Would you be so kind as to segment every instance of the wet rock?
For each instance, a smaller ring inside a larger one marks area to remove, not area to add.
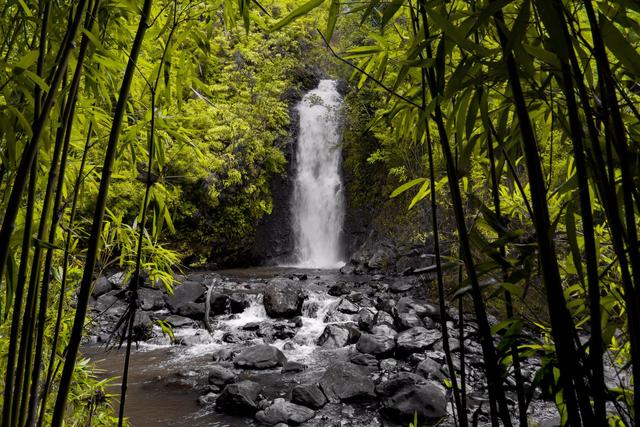
[[[214,352],[212,356],[212,360],[218,362],[226,361],[230,361],[234,358],[235,354],[231,349],[226,348],[222,348]]]
[[[343,282],[338,282],[330,287],[328,291],[328,294],[332,296],[341,296],[346,295],[350,293],[350,287],[347,283]]]
[[[440,363],[434,360],[429,357],[427,357],[416,366],[415,373],[421,376],[426,379],[430,379],[440,381],[444,380],[445,376]]]
[[[264,294],[263,303],[268,316],[274,318],[290,318],[302,315],[302,308],[305,297],[300,291],[288,285],[288,282],[282,279],[273,279],[270,283]]]
[[[261,391],[261,385],[252,381],[246,380],[234,384],[230,384],[226,386],[216,401],[216,407],[223,412],[234,415],[241,415],[254,414],[258,409],[257,403],[258,397]]]
[[[299,385],[293,388],[291,400],[294,403],[315,409],[322,408],[327,402],[327,398],[318,386],[314,384],[308,384],[306,385]]]
[[[178,306],[174,313],[178,315],[198,320],[204,319],[205,309],[205,303],[188,302]]]
[[[346,298],[342,298],[338,304],[336,308],[336,310],[342,313],[349,314],[354,314],[358,312],[358,307],[347,299]]]
[[[133,328],[133,337],[134,341],[145,341],[150,339],[154,337],[153,328],[154,323],[153,322],[147,313],[138,311],[135,315],[135,318]]]
[[[426,309],[425,317],[426,316],[438,322],[441,318],[440,310],[439,306],[435,305],[436,304],[425,303],[424,306]]]
[[[315,411],[303,406],[288,402],[281,398],[278,398],[274,400],[273,404],[263,410],[256,413],[255,416],[256,420],[263,424],[271,426],[281,423],[286,423],[292,425],[299,425],[309,420],[315,416]]]
[[[341,325],[334,324],[330,324],[325,327],[323,332],[317,341],[317,345],[326,348],[339,348],[348,345],[350,333],[349,330]]]
[[[426,304],[419,303],[410,297],[401,297],[396,306],[397,311],[399,315],[409,313],[415,313],[417,316],[422,317],[426,316],[429,311],[429,309]]]
[[[369,379],[362,367],[351,363],[337,362],[329,367],[320,380],[320,387],[329,401],[333,403],[344,401],[369,400],[375,397],[373,380]]]
[[[308,275],[305,273],[294,273],[292,276],[298,280],[303,281],[309,280],[308,279]]]
[[[228,384],[235,382],[237,377],[235,373],[228,369],[221,366],[212,366],[209,371],[208,380],[209,384],[216,385],[214,386],[222,387]]]
[[[370,354],[353,354],[350,359],[351,363],[362,366],[368,367],[372,367],[377,368],[378,366],[378,361],[376,357]]]
[[[119,301],[118,297],[122,292],[117,290],[112,290],[100,296],[97,300],[93,308],[97,311],[100,312],[108,311],[116,316],[121,315],[127,307],[124,301]]]
[[[258,322],[250,322],[241,327],[243,330],[248,331],[256,331],[260,329],[261,324]]]
[[[375,251],[372,256],[368,259],[367,264],[369,268],[378,270],[389,269],[392,267],[395,262],[397,256],[394,249],[392,245],[380,245]]]
[[[155,289],[143,288],[138,289],[138,295],[140,307],[143,310],[160,310],[165,308],[166,304],[164,300],[163,293],[162,291]]]
[[[411,278],[400,278],[390,285],[389,290],[394,293],[401,293],[406,292],[412,289],[415,285],[415,279]]]
[[[357,350],[362,353],[369,354],[379,357],[385,357],[391,355],[396,346],[395,337],[391,336],[369,334],[367,333],[362,334],[356,345]]]
[[[392,314],[397,312],[396,307],[396,303],[393,298],[386,296],[378,296],[376,300],[376,305],[375,307],[377,310]]]
[[[284,363],[282,368],[281,373],[293,373],[302,372],[307,369],[307,365],[298,362],[292,361],[288,361]]]
[[[378,325],[385,324],[392,326],[394,325],[394,319],[390,314],[382,310],[377,312],[374,318],[374,325]]]
[[[383,407],[381,411],[384,416],[394,421],[402,423],[412,422],[415,412],[421,421],[434,422],[447,415],[446,407],[447,403],[445,392],[441,387],[414,374],[408,373],[401,373],[378,386],[375,390],[381,397]]]
[[[243,350],[237,355],[235,357],[233,361],[235,367],[246,369],[268,369],[282,366],[287,360],[285,356],[278,348],[267,345],[257,345]]]
[[[396,320],[396,324],[399,330],[404,330],[409,329],[415,327],[424,327],[424,324],[419,316],[414,312],[410,312],[408,313],[403,313],[399,314]]]
[[[206,407],[214,404],[216,400],[217,396],[217,394],[213,392],[210,392],[205,395],[201,396],[198,398],[198,402],[199,406],[204,407]]]
[[[165,297],[167,305],[170,311],[175,314],[179,314],[178,312],[179,308],[189,303],[194,303],[202,297],[204,296],[204,287],[199,283],[186,281],[181,285],[175,287],[172,295],[166,295]],[[202,306],[202,313],[204,313],[204,303]]]
[[[284,340],[289,339],[295,336],[296,334],[295,324],[291,322],[277,322],[273,323],[269,322],[262,322],[259,326],[257,333],[258,336],[264,338],[265,342],[272,342],[276,340]]]
[[[348,275],[354,275],[356,272],[356,265],[350,262],[341,268],[340,269],[341,274]]]
[[[358,313],[358,326],[361,330],[366,332],[370,330],[373,326],[375,324],[374,319],[375,319],[375,315],[372,310],[366,308],[362,308]]]
[[[234,313],[232,314],[242,313],[245,309],[249,307],[249,302],[240,294],[234,294],[230,295],[222,294],[215,294],[211,296],[211,311],[213,315],[228,314]]]
[[[105,276],[101,276],[94,282],[91,294],[92,297],[97,298],[112,290],[113,290],[113,285]]]
[[[423,327],[414,327],[398,334],[397,339],[397,354],[402,357],[416,352],[420,352],[432,346],[440,339],[441,335],[438,330],[428,330]]]

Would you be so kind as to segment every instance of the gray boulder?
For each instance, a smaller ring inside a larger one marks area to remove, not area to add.
[[[236,381],[237,376],[230,370],[221,366],[214,366],[209,370],[208,383],[220,387],[230,384]]]
[[[403,297],[398,300],[396,307],[398,315],[408,313],[414,313],[420,317],[424,317],[429,312],[429,308],[424,304],[417,302],[413,298],[409,297]]]
[[[433,423],[447,415],[447,399],[443,388],[414,374],[408,373],[401,373],[378,386],[375,391],[380,395],[383,407],[380,412],[387,418],[400,423],[408,423],[412,421],[416,412],[420,422]]]
[[[281,423],[286,423],[290,425],[299,425],[309,420],[315,416],[315,412],[309,408],[288,402],[281,398],[277,398],[269,407],[256,413],[255,416],[256,420],[263,424],[272,426]]]
[[[396,324],[400,330],[405,330],[411,328],[420,326],[421,328],[424,324],[419,316],[414,312],[410,312],[408,313],[400,313],[396,320]]]
[[[349,401],[354,401],[369,400],[375,397],[373,381],[367,375],[365,370],[360,366],[351,363],[339,362],[334,363],[326,370],[319,383],[322,390],[329,401],[335,403]]]
[[[138,291],[138,297],[141,310],[160,310],[165,308],[166,304],[164,299],[163,292],[157,289],[141,288]]]
[[[369,308],[364,308],[359,311],[358,316],[358,320],[357,318],[359,328],[363,331],[367,332],[373,327],[374,323],[375,314]]]
[[[166,302],[169,309],[172,313],[177,314],[180,307],[188,303],[194,303],[202,297],[204,296],[204,288],[200,283],[187,281],[180,285],[175,287],[172,295],[165,296]],[[202,310],[204,313],[204,304]]]
[[[187,302],[177,307],[175,311],[177,315],[194,319],[199,320],[204,319],[205,311],[205,303]]]
[[[441,334],[438,330],[434,329],[429,330],[423,327],[418,326],[399,333],[396,340],[397,346],[396,352],[400,356],[406,356],[412,353],[420,352],[432,346],[441,338]]]
[[[420,362],[415,369],[415,373],[421,376],[426,379],[429,379],[439,381],[443,381],[446,376],[442,370],[442,367],[440,363],[428,357]]]
[[[278,348],[267,345],[257,345],[243,350],[237,355],[235,357],[233,361],[235,367],[245,369],[268,369],[282,366],[287,360],[285,356]]]
[[[346,298],[342,298],[339,302],[336,308],[336,310],[342,313],[349,314],[354,314],[358,312],[358,307],[347,299]]]
[[[95,298],[97,298],[101,296],[114,289],[112,284],[105,276],[99,276],[94,283],[92,289],[91,295]]]
[[[305,298],[303,294],[298,290],[289,285],[288,281],[281,279],[275,279],[270,282],[269,287],[264,291],[263,303],[268,316],[274,318],[291,318],[301,315],[302,307]]]
[[[394,324],[394,319],[388,312],[381,310],[376,313],[376,314],[374,318],[374,325],[387,324],[391,326],[395,325]]]
[[[330,324],[325,327],[323,332],[317,341],[317,345],[326,348],[339,348],[348,345],[349,341],[350,334],[349,330],[341,325],[334,324]]]
[[[322,408],[327,402],[327,398],[319,387],[314,384],[308,384],[306,385],[298,385],[293,388],[291,400],[294,403],[315,409]]]
[[[233,294],[229,295],[223,294],[213,294],[211,297],[211,301],[210,305],[212,314],[217,315],[234,313],[232,314],[242,313],[245,309],[249,307],[249,302],[240,294]]]
[[[165,320],[168,323],[173,327],[175,328],[184,327],[192,327],[197,325],[197,323],[192,319],[185,317],[177,315],[172,315],[163,320]]]
[[[241,415],[254,414],[258,409],[257,403],[259,395],[261,391],[261,386],[257,383],[247,380],[241,382],[227,385],[219,396],[216,401],[216,407],[223,412],[234,415]]]

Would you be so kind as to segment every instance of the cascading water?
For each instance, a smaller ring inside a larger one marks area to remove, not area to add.
[[[341,237],[344,218],[344,200],[340,170],[341,160],[339,122],[339,110],[342,100],[336,88],[336,82],[331,80],[321,80],[318,88],[307,93],[297,107],[300,119],[300,129],[297,143],[296,162],[296,171],[292,203],[293,225],[297,266],[307,268],[336,268],[343,265],[342,258]]]

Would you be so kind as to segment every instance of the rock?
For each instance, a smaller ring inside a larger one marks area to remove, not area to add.
[[[282,373],[293,373],[302,372],[307,369],[308,366],[304,364],[298,362],[292,361],[286,361],[283,365],[281,372]]]
[[[190,318],[200,320],[204,319],[205,309],[205,303],[188,302],[180,305],[175,311],[175,313],[181,316]]]
[[[371,310],[367,308],[362,308],[358,313],[358,327],[363,331],[368,332],[373,327],[374,323],[375,314]]]
[[[257,402],[258,397],[261,391],[261,385],[252,381],[246,380],[234,384],[230,384],[225,387],[216,401],[216,407],[223,412],[234,415],[238,415],[245,416],[249,414],[253,415],[258,409]]]
[[[441,364],[437,362],[429,357],[420,362],[415,369],[415,373],[421,376],[426,379],[430,379],[434,380],[441,381],[446,377],[444,373],[441,368],[442,368]]]
[[[199,406],[204,407],[210,406],[211,405],[215,403],[217,395],[216,393],[211,392],[207,394],[202,396],[198,397],[198,402]]]
[[[133,337],[134,341],[146,341],[154,337],[153,331],[153,327],[154,323],[146,312],[137,311],[135,317],[133,328]]]
[[[392,246],[380,245],[375,251],[372,256],[368,259],[367,264],[369,268],[378,270],[387,269],[391,268],[395,262],[396,258],[396,254]]]
[[[287,360],[285,356],[278,348],[267,345],[257,345],[243,350],[237,355],[235,357],[233,361],[235,367],[246,369],[268,369],[282,366]]]
[[[323,332],[317,341],[317,345],[326,348],[339,348],[348,345],[350,333],[349,330],[341,325],[334,324],[330,324],[325,327]]]
[[[234,313],[232,314],[242,313],[251,304],[239,294],[226,295],[224,294],[215,294],[211,296],[211,311],[213,315],[228,314]]]
[[[347,299],[346,298],[342,298],[339,302],[336,308],[337,310],[338,311],[347,314],[354,314],[358,312],[358,307]]]
[[[293,277],[301,281],[304,281],[308,280],[308,275],[305,273],[295,273],[294,272]]]
[[[346,295],[350,293],[349,285],[347,283],[343,282],[338,282],[330,287],[328,291],[328,294],[332,296],[337,296],[335,297]]]
[[[293,388],[291,400],[294,403],[315,409],[322,408],[327,402],[327,398],[317,385],[313,384],[308,384],[306,385],[298,385]]]
[[[166,304],[163,296],[163,292],[159,290],[146,288],[138,288],[138,296],[141,310],[160,310],[165,308]]]
[[[97,298],[112,290],[113,290],[113,285],[105,276],[101,276],[94,282],[91,294],[94,298]]]
[[[320,387],[329,401],[333,403],[348,401],[368,400],[375,397],[373,380],[369,379],[360,366],[351,363],[337,362],[331,365],[325,372],[320,381]]]
[[[172,315],[163,320],[165,320],[168,323],[173,327],[176,328],[185,327],[190,326],[188,327],[196,326],[197,324],[194,320],[189,318],[177,315]]]
[[[362,366],[368,367],[372,367],[377,368],[378,366],[378,361],[376,357],[370,354],[361,354],[355,353],[357,354],[352,355],[350,359],[351,363]]]
[[[399,314],[396,320],[396,324],[399,330],[404,330],[415,327],[422,327],[425,325],[415,312],[410,312],[408,313],[403,313]]]
[[[381,384],[375,390],[381,395],[383,408],[381,409],[382,415],[398,423],[408,423],[412,421],[415,413],[421,422],[433,423],[447,415],[446,407],[447,403],[445,392],[441,387],[425,380],[416,375],[408,373],[402,373]]]
[[[414,287],[416,283],[415,283],[414,279],[410,278],[402,278],[397,280],[391,284],[389,290],[394,293],[399,293],[406,292],[410,290]]]
[[[401,297],[396,306],[397,311],[398,315],[406,313],[414,313],[420,317],[424,317],[429,312],[429,308],[424,304],[419,303],[410,297]]]
[[[399,356],[406,356],[413,353],[422,351],[432,346],[441,338],[441,333],[437,330],[428,330],[423,327],[414,327],[398,334],[397,339],[397,346],[396,351]]]
[[[270,282],[270,286],[265,291],[263,299],[263,303],[268,316],[274,318],[290,318],[302,315],[302,306],[305,298],[299,290],[294,289],[281,279],[275,279]]]
[[[208,383],[220,387],[227,385],[236,381],[236,375],[230,370],[221,366],[214,366],[209,369]]]
[[[192,282],[184,282],[183,284],[175,287],[172,295],[165,296],[166,302],[170,311],[175,314],[179,314],[178,309],[182,306],[188,303],[194,303],[199,299],[204,296],[204,288],[200,283]],[[204,303],[202,306],[202,313],[204,313]]]
[[[231,361],[234,357],[235,353],[230,349],[226,348],[221,348],[214,352],[212,356],[212,360],[217,362],[226,361]]]
[[[396,338],[382,335],[377,335],[365,333],[366,334],[362,334],[356,345],[357,350],[366,354],[371,354],[377,357],[385,357],[390,355],[396,347],[395,339]]]
[[[109,282],[111,282],[113,286],[117,287],[121,287],[124,283],[124,279],[126,275],[124,272],[117,272],[109,277]]]
[[[376,297],[376,304],[375,308],[380,311],[385,311],[383,312],[395,314],[397,312],[396,307],[396,303],[393,298],[386,295]]]
[[[394,320],[392,316],[388,313],[382,310],[377,312],[374,318],[374,325],[378,325],[385,324],[392,326],[394,325]]]
[[[426,309],[425,317],[426,316],[438,322],[441,318],[440,310],[439,306],[432,304],[427,303],[423,305]]]
[[[353,263],[348,263],[340,269],[341,274],[348,275],[354,275],[356,272],[356,265],[352,264]]]
[[[288,402],[281,398],[278,398],[274,400],[273,404],[263,410],[256,413],[255,417],[260,423],[272,426],[283,422],[292,425],[299,425],[309,420],[315,416],[315,412],[309,408]]]

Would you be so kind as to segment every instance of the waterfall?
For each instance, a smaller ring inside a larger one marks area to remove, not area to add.
[[[297,107],[300,122],[296,156],[296,169],[292,202],[293,229],[295,238],[295,251],[297,266],[308,268],[336,268],[343,265],[342,258],[341,236],[344,218],[344,200],[340,168],[341,160],[339,122],[339,109],[342,100],[336,89],[336,82],[331,80],[321,80],[318,88],[307,93]]]

